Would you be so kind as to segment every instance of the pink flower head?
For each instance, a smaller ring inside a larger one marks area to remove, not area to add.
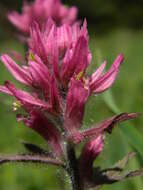
[[[29,41],[30,51],[34,56],[37,55],[41,60],[48,68],[52,68],[56,78],[61,82],[65,89],[67,87],[71,77],[73,77],[73,75],[78,75],[82,70],[83,74],[91,60],[91,54],[88,47],[88,35],[86,23],[85,19],[82,29],[78,24],[71,26],[64,24],[63,26],[57,27],[51,19],[49,19],[46,26],[47,27],[42,30],[40,30],[37,24],[38,23],[34,23],[32,28],[31,31],[31,37]]]
[[[39,23],[34,22],[32,25],[30,32],[30,37],[29,44],[30,50],[34,53],[32,54],[37,54],[43,61],[47,61],[47,65],[49,60],[46,60],[51,57],[52,49],[58,49],[58,51],[60,58],[63,58],[67,51],[68,50],[69,50],[71,55],[72,53],[74,48],[78,40],[81,36],[83,36],[87,39],[86,40],[88,44],[88,39],[87,24],[85,19],[83,26],[80,29],[80,25],[77,23],[71,26],[64,24],[61,26],[57,27],[54,21],[53,21],[50,17],[44,25],[43,26],[41,30],[38,24]]]
[[[31,24],[35,21],[40,25],[38,26],[42,27],[42,24],[46,22],[49,17],[50,17],[55,21],[57,25],[61,25],[65,23],[69,24],[73,24],[75,21],[77,17],[77,12],[78,12],[76,7],[72,7],[68,8],[68,7],[63,5],[60,0],[35,0],[35,1],[31,3],[26,2],[25,1],[22,9],[22,13],[17,13],[19,12],[14,11],[8,14],[8,18],[13,25],[14,25],[21,31],[25,34],[29,34]]]
[[[87,153],[91,157],[88,164],[92,165],[93,161],[103,148],[103,143],[102,138],[105,132],[111,132],[115,124],[126,120],[135,118],[138,115],[125,113],[110,118],[93,127],[86,130],[82,130],[82,125],[86,103],[91,94],[98,94],[103,92],[112,86],[116,78],[123,60],[122,54],[119,54],[107,72],[103,72],[106,64],[106,62],[101,65],[91,76],[88,76],[86,72],[88,66],[91,60],[91,55],[88,44],[88,36],[86,20],[81,28],[78,23],[71,26],[66,24],[57,27],[52,19],[50,17],[45,25],[40,29],[39,25],[34,22],[30,32],[31,36],[29,42],[29,53],[26,64],[22,61],[25,64],[19,65],[8,55],[4,53],[1,57],[1,60],[8,70],[13,76],[15,79],[26,86],[26,90],[22,90],[15,87],[11,82],[7,81],[4,86],[0,86],[0,91],[14,97],[17,100],[14,103],[14,108],[18,113],[18,121],[22,121],[29,127],[41,135],[49,144],[58,157],[64,154],[63,150],[64,150],[63,144],[64,141],[76,144],[82,141],[88,140],[81,157],[81,161]],[[19,108],[20,106],[23,110],[21,115]]]

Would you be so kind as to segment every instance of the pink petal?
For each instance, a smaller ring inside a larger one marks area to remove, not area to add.
[[[62,76],[61,76],[63,81],[64,81],[65,84],[69,84],[68,83],[70,79],[73,75],[74,73],[78,75],[80,72],[84,72],[88,64],[88,46],[87,41],[83,36],[79,38],[74,49],[74,50],[71,60],[69,60],[67,59],[68,62],[65,64],[64,65],[64,70],[62,69],[61,68],[62,72]]]
[[[57,38],[59,50],[61,55],[65,55],[64,54],[67,48],[71,46],[72,42],[72,34],[71,27],[68,25],[65,24],[63,25],[62,26],[57,28]]]
[[[48,60],[47,49],[46,44],[44,42],[44,38],[43,40],[42,35],[39,28],[38,24],[35,22],[34,22],[31,29],[30,34],[32,35],[30,35],[31,37],[29,41],[29,45],[31,50],[34,54],[37,54],[46,65],[50,62]]]
[[[79,169],[82,180],[87,180],[87,181],[92,179],[93,171],[93,163],[97,156],[102,152],[104,144],[104,139],[102,135],[99,135],[97,138],[89,140],[84,146],[82,152],[82,153],[80,157],[79,165]]]
[[[92,73],[90,85],[94,84],[101,75],[104,70],[104,69],[106,65],[106,60],[93,74]]]
[[[53,26],[49,35],[48,38],[47,45],[48,45],[47,49],[48,47],[49,63],[52,65],[55,77],[59,80],[60,80],[60,76],[59,65],[59,51],[57,42],[58,42],[56,29],[55,26]]]
[[[120,56],[119,54],[109,70],[102,76],[97,79],[99,80],[94,81],[96,82],[92,84],[91,89],[93,92],[94,93],[100,93],[106,90],[111,87],[115,80],[117,76],[120,66],[123,61],[124,57],[120,54]]]
[[[88,42],[86,38],[84,37],[80,37],[78,41],[77,40],[78,45],[76,51],[77,51],[75,55],[72,56],[76,56],[75,57],[73,61],[77,62],[76,63],[75,74],[79,74],[82,70],[84,72],[88,65]]]
[[[52,77],[51,80],[50,95],[50,102],[53,110],[58,113],[61,111],[60,102],[61,104],[60,97],[57,87],[56,82],[56,81],[54,77]]]
[[[46,23],[43,23],[42,28],[42,30],[41,31],[45,34],[43,35],[48,36],[50,32],[52,27],[55,26],[55,23],[51,17],[48,18]]]
[[[17,89],[16,89],[14,85],[8,81],[6,81],[5,84],[6,87],[13,95],[14,96],[24,105],[37,106],[41,108],[45,108],[48,109],[50,108],[49,104],[31,95],[27,92]]]
[[[37,63],[34,61],[30,61],[29,64],[29,72],[30,72],[33,79],[33,84],[37,86],[42,88],[43,89],[48,92],[49,90],[49,85],[50,75],[48,70],[43,63]]]
[[[35,0],[37,1],[27,3],[27,2],[24,1],[24,4],[22,8],[22,13],[20,14],[15,11],[10,13],[9,13],[8,17],[10,22],[25,34],[28,35],[29,35],[30,31],[30,27],[35,20],[39,25],[41,29],[42,27],[42,26],[48,19],[50,17],[53,19],[58,26],[64,24],[72,25],[76,20],[77,16],[77,12],[78,12],[76,7],[73,7],[69,8],[63,5],[60,0]]]
[[[1,60],[9,71],[16,79],[22,83],[27,85],[31,85],[31,78],[28,72],[27,72],[23,69],[11,59],[8,55],[5,54],[1,56]]]
[[[68,14],[66,18],[67,19],[67,23],[69,23],[69,24],[76,20],[78,12],[78,9],[76,7],[72,7],[68,10]]]
[[[84,111],[85,104],[88,98],[89,93],[87,89],[85,89],[81,81],[77,81],[73,79],[71,79],[71,81],[67,96],[66,101],[65,121],[64,125],[67,131],[73,135],[73,132],[80,128],[82,123]]]
[[[116,124],[117,124],[124,121],[134,119],[140,114],[134,113],[123,113],[118,115],[117,115],[110,118],[106,120],[105,120],[91,128],[81,132],[81,136],[85,137],[83,138],[95,137],[101,134],[105,131],[109,132],[110,134],[112,131],[112,130]]]
[[[13,95],[10,90],[6,87],[4,86],[0,86],[0,92],[5,93],[12,96]]]
[[[88,37],[89,39],[88,34],[87,25],[87,21],[88,20],[84,19],[83,25],[80,32],[80,36],[84,36],[87,40],[88,42]]]
[[[26,15],[22,17],[21,17],[20,13],[19,15],[16,11],[14,11],[10,13],[9,12],[8,17],[9,21],[14,25],[20,30],[27,34],[28,32],[29,34],[29,30],[27,26],[29,20],[28,15]]]

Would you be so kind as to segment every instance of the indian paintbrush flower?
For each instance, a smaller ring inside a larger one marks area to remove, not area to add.
[[[111,133],[115,125],[120,122],[136,118],[139,115],[135,113],[123,113],[105,120],[89,129],[83,130],[82,125],[84,114],[84,110],[89,97],[93,94],[94,95],[100,94],[112,86],[116,78],[124,58],[122,54],[119,54],[109,69],[105,72],[106,61],[89,77],[86,71],[91,61],[91,54],[88,45],[88,34],[85,20],[81,29],[78,23],[71,26],[65,24],[58,27],[50,17],[40,30],[39,24],[34,22],[30,30],[29,49],[29,54],[27,58],[27,64],[19,65],[8,55],[6,54],[1,55],[1,61],[16,80],[25,85],[27,90],[23,90],[16,88],[11,82],[6,81],[4,85],[0,87],[0,91],[9,95],[15,98],[14,109],[17,113],[17,121],[23,121],[27,127],[32,129],[42,136],[50,146],[52,151],[50,162],[54,164],[61,165],[66,169],[74,182],[79,190],[94,186],[96,186],[94,179],[94,170],[93,163],[97,156],[102,152],[104,145],[105,132]],[[86,142],[78,160],[74,153],[74,146],[81,142]],[[34,152],[36,146],[31,146],[30,151]],[[24,110],[20,114],[19,106]],[[34,159],[34,156],[29,158],[30,161]],[[42,158],[41,162],[47,162]],[[102,176],[103,172],[100,170],[100,175]],[[65,142],[67,147],[67,153],[66,151]],[[72,176],[75,172],[75,178]],[[44,158],[48,155],[45,153]],[[30,5],[35,7],[35,4]],[[22,157],[17,157],[17,160]],[[36,161],[41,158],[36,158]],[[52,161],[54,157],[56,160]]]
[[[11,23],[24,34],[27,35],[29,35],[31,24],[35,21],[40,25],[38,26],[42,27],[42,24],[46,22],[49,17],[50,17],[55,21],[57,25],[61,25],[65,23],[69,24],[73,24],[76,21],[77,17],[77,8],[73,6],[74,7],[68,7],[62,4],[60,0],[36,0],[33,2],[28,3],[25,0],[22,8],[22,13],[19,13],[15,11],[13,11],[8,14],[8,18]]]

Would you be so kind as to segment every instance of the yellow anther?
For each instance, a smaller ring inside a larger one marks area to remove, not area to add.
[[[18,101],[14,101],[13,104],[13,111],[17,111],[21,106],[21,103]]]
[[[35,61],[35,57],[33,53],[31,51],[29,54],[29,58],[31,61]]]
[[[78,73],[75,77],[76,80],[80,80],[82,77],[84,73],[84,71],[82,71]]]

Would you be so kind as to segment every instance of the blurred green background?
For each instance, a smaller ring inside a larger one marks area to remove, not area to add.
[[[121,0],[92,0],[88,1],[80,0],[65,0],[65,4],[75,4],[80,8],[79,15],[80,18],[87,17],[90,36],[90,47],[93,55],[93,59],[88,73],[92,73],[105,58],[108,62],[108,67],[109,67],[119,52],[121,52],[125,55],[125,60],[122,66],[117,79],[112,89],[112,93],[118,108],[123,112],[142,112],[143,108],[143,27],[143,1],[137,1],[129,0],[125,1]],[[30,167],[23,165],[8,164],[0,167],[0,190],[53,190],[64,189],[63,185],[62,185],[64,177],[68,183],[67,177],[54,167],[36,166],[31,165]],[[15,115],[12,111],[12,99],[4,95],[0,95],[0,153],[4,154],[17,153],[22,153],[24,150],[20,142],[23,140],[47,147],[44,141],[37,135],[23,125],[16,122]],[[107,137],[104,151],[95,162],[95,165],[101,165],[103,168],[108,166],[109,167],[130,151],[134,151],[137,144],[138,143],[143,153],[143,116],[131,122],[124,123],[115,129],[112,135]],[[22,53],[24,53],[24,46],[15,38],[14,29],[7,21],[6,14],[9,9],[15,9],[20,10],[21,2],[23,1],[13,0],[13,4],[10,0],[0,0],[0,53],[8,51],[12,49]],[[87,127],[94,123],[106,118],[114,114],[111,108],[109,100],[106,95],[104,96],[99,95],[90,99],[86,108],[84,123],[84,127]],[[118,190],[141,190],[143,186],[143,177],[139,177],[134,179],[129,180],[109,186],[105,186],[101,189],[107,190],[111,189]],[[129,164],[129,169],[137,169],[143,166],[143,156],[138,153],[136,158]],[[127,138],[128,134],[127,131],[119,130],[124,128],[128,125],[131,129],[135,127],[141,136],[141,141],[137,138],[136,134],[129,139]],[[0,66],[0,82],[2,85],[5,80],[9,79],[14,81],[2,64]],[[107,98],[105,102],[105,97]]]

